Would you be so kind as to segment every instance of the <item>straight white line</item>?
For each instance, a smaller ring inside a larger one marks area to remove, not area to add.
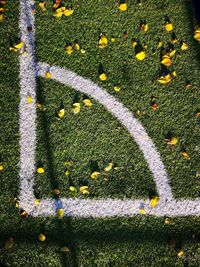
[[[161,201],[172,200],[173,198],[171,188],[169,184],[167,174],[164,166],[162,162],[159,154],[155,147],[155,146],[145,130],[141,124],[125,106],[108,93],[102,88],[88,79],[86,79],[69,70],[55,66],[51,66],[50,69],[51,74],[51,78],[74,89],[91,96],[93,98],[104,106],[110,113],[114,115],[129,132],[143,153],[144,157],[148,164],[150,170],[153,175],[154,180],[156,184],[157,191],[160,197]],[[45,77],[45,73],[49,66],[45,63],[39,63],[39,70],[38,74],[42,77]]]
[[[31,6],[35,2],[31,0],[20,0],[20,15],[19,26],[21,34],[21,39],[25,44],[25,48],[27,52],[27,56],[19,55],[20,75],[20,93],[19,116],[19,121],[20,125],[19,129],[20,133],[20,188],[19,200],[23,205],[24,209],[30,210],[30,203],[34,203],[34,197],[33,188],[34,182],[35,160],[36,134],[36,109],[35,105],[36,97],[36,87],[35,70],[34,47],[35,40],[34,39],[35,28],[34,27],[34,16],[31,10]],[[28,94],[32,97],[33,101],[32,103],[28,104],[27,99]],[[27,27],[32,26],[32,32],[28,32]]]

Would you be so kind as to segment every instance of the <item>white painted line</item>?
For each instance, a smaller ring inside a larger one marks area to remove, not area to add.
[[[51,78],[74,89],[79,91],[90,96],[103,105],[111,114],[118,119],[121,123],[129,132],[138,145],[140,149],[143,153],[144,157],[148,164],[150,170],[153,175],[154,180],[156,185],[157,191],[162,201],[169,200],[173,199],[171,188],[169,184],[167,174],[164,166],[162,162],[159,154],[155,147],[155,146],[145,130],[141,124],[125,106],[99,86],[91,81],[80,76],[73,72],[66,69],[54,66],[51,66],[50,69],[51,74]],[[45,73],[49,65],[43,63],[39,63],[39,70],[38,74],[43,77],[45,77]]]
[[[91,96],[98,101],[122,123],[128,130],[142,151],[152,173],[161,200],[156,208],[152,209],[149,204],[149,200],[138,200],[100,199],[96,200],[86,199],[67,199],[63,198],[57,202],[52,199],[43,199],[40,205],[34,204],[34,194],[33,190],[34,182],[35,160],[36,136],[36,113],[35,100],[36,92],[34,48],[35,39],[34,38],[34,16],[31,10],[31,6],[35,2],[32,0],[20,0],[20,27],[22,39],[26,45],[26,49],[28,53],[27,57],[20,56],[19,60],[20,64],[20,103],[19,107],[20,121],[20,192],[19,197],[20,203],[20,207],[28,211],[31,216],[53,216],[58,206],[63,207],[67,216],[90,217],[132,216],[139,214],[139,209],[142,202],[147,215],[159,216],[188,216],[186,215],[200,216],[200,199],[192,200],[181,200],[177,201],[173,199],[166,172],[164,166],[154,145],[141,124],[134,118],[132,113],[104,90],[89,80],[85,79],[70,71],[54,66],[51,67],[52,78],[75,89],[87,94]],[[48,65],[44,63],[40,63],[40,75],[43,77]],[[33,99],[33,103],[27,104],[27,95],[31,95]],[[26,27],[31,25],[33,30],[30,34]]]
[[[19,121],[20,125],[19,129],[20,133],[20,188],[19,200],[23,205],[24,209],[30,210],[30,203],[34,203],[33,185],[34,185],[35,158],[36,136],[36,110],[35,106],[36,88],[35,72],[34,47],[34,34],[35,30],[34,25],[34,16],[31,10],[31,6],[35,2],[31,0],[20,0],[20,21],[19,25],[21,34],[21,38],[25,44],[25,47],[27,52],[27,56],[25,57],[22,55],[19,56],[20,74],[20,93],[19,116]],[[28,94],[32,97],[33,101],[31,104],[28,104],[27,99]],[[28,33],[27,26],[32,26],[32,32]]]

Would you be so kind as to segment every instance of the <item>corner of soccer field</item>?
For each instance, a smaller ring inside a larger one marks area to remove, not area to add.
[[[35,20],[35,55],[39,66],[36,81],[36,96],[29,94],[25,96],[30,107],[36,101],[36,133],[34,184],[32,188],[36,198],[35,203],[29,203],[34,208],[47,199],[60,203],[66,199],[81,199],[82,202],[103,199],[132,200],[143,199],[149,201],[154,199],[155,210],[163,199],[158,195],[153,163],[162,161],[167,176],[174,200],[197,200],[200,195],[199,133],[200,55],[200,42],[194,39],[194,30],[198,36],[197,24],[190,1],[135,0],[119,1],[63,0],[61,4],[65,9],[58,11],[59,6],[53,9],[53,1],[35,1],[35,5],[31,7]],[[55,204],[55,216],[35,216],[23,209],[19,199],[23,185],[20,181],[21,166],[20,161],[20,128],[22,124],[20,109],[22,98],[20,94],[20,69],[19,57],[29,57],[29,51],[23,50],[16,51],[15,42],[20,40],[19,17],[20,1],[0,1],[0,18],[4,18],[0,23],[2,35],[0,42],[1,55],[0,118],[0,266],[15,267],[25,266],[115,267],[200,267],[200,216],[195,216],[195,211],[190,211],[194,216],[161,216],[148,215],[150,205],[138,206],[138,214],[133,216],[127,212],[128,216],[117,216],[101,218],[85,218],[74,216],[57,217]],[[175,55],[166,57],[171,80],[165,84],[159,83],[162,53],[170,42],[173,46]],[[119,114],[119,110],[128,115],[133,114],[136,125],[142,125],[143,138],[137,140],[137,130],[127,127],[124,117]],[[139,149],[146,141],[152,140],[155,161],[146,160],[144,155],[151,155],[148,151]],[[137,60],[135,48],[140,42],[146,55],[143,60]],[[79,92],[76,86],[79,81],[78,76],[85,86]],[[107,77],[104,81],[99,78],[102,67]],[[77,82],[64,83],[71,74]],[[31,130],[25,127],[26,133],[30,138]],[[71,209],[76,213],[76,203]],[[90,214],[86,206],[82,209]],[[109,102],[105,100],[103,96],[108,96]],[[117,110],[112,113],[110,107]],[[32,30],[29,25],[30,35]]]

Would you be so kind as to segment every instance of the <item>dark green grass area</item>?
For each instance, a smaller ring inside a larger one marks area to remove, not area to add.
[[[175,218],[172,225],[164,225],[164,218],[156,218],[145,216],[137,216],[133,218],[91,219],[64,218],[60,220],[53,218],[32,218],[22,219],[19,215],[19,210],[15,207],[14,198],[18,196],[19,178],[19,127],[18,123],[19,87],[19,76],[18,55],[9,52],[9,39],[18,35],[18,1],[9,2],[7,6],[6,19],[1,25],[2,35],[0,49],[1,82],[0,93],[0,159],[3,163],[5,168],[0,174],[0,265],[15,267],[27,266],[34,267],[58,267],[62,266],[101,267],[128,267],[132,266],[145,267],[200,267],[200,261],[200,219],[191,217],[185,218]],[[129,65],[125,66],[125,72],[130,78],[130,84],[127,79],[121,80],[119,73],[110,67],[109,59],[106,71],[114,77],[103,85],[110,93],[115,94],[112,88],[112,82],[120,82],[124,89],[116,97],[135,113],[139,109],[143,114],[138,118],[146,128],[161,153],[164,162],[170,175],[175,197],[188,196],[194,197],[198,196],[198,182],[195,177],[195,171],[199,169],[197,155],[199,149],[198,138],[198,126],[194,114],[197,110],[197,105],[199,78],[198,48],[192,39],[191,15],[182,1],[167,1],[163,4],[159,1],[148,1],[139,8],[144,12],[149,12],[148,20],[150,25],[156,25],[158,32],[167,38],[166,34],[158,27],[164,13],[170,15],[180,37],[185,39],[190,45],[190,50],[183,54],[175,67],[178,76],[171,85],[162,87],[153,82],[158,66],[150,56],[145,62],[135,62],[131,55]],[[135,145],[126,131],[97,103],[93,100],[93,105],[90,109],[82,108],[80,115],[75,116],[70,113],[71,105],[75,92],[71,89],[53,82],[38,79],[38,92],[47,109],[46,113],[38,112],[38,160],[44,160],[48,178],[37,176],[36,184],[41,192],[36,192],[41,197],[49,194],[53,182],[50,178],[49,172],[55,173],[56,178],[61,186],[61,195],[68,185],[65,175],[61,178],[65,170],[63,163],[72,154],[77,157],[72,172],[76,180],[88,175],[87,160],[83,160],[82,164],[79,168],[79,159],[83,152],[77,153],[80,143],[78,133],[87,134],[87,130],[77,129],[77,122],[81,125],[85,122],[89,128],[94,129],[95,125],[90,124],[92,119],[104,118],[110,123],[100,126],[105,128],[105,133],[100,133],[109,142],[102,145],[109,161],[115,158],[119,166],[128,166],[128,170],[133,171],[132,166],[141,159],[138,150],[136,161],[128,156],[129,164],[124,160],[130,150],[131,155],[135,155]],[[85,18],[87,13],[92,12],[94,18],[98,8],[102,8],[100,15],[104,17],[103,12],[107,12],[105,18],[111,21],[109,14],[110,7],[116,19],[119,15],[119,21],[127,20],[127,28],[134,29],[136,24],[133,13],[139,17],[143,17],[143,13],[135,11],[140,7],[130,1],[127,13],[121,14],[117,11],[117,4],[113,3],[101,2],[97,7],[95,3],[88,1],[88,9],[81,10],[84,4],[82,0],[78,9],[78,3],[74,5],[76,10],[73,16],[59,22],[52,21],[60,25],[59,32],[63,35],[63,26],[73,22],[66,33],[70,30],[72,35],[72,26],[80,22],[77,18],[77,11]],[[59,46],[55,44],[54,53],[46,48],[50,56],[46,56],[43,50],[37,49],[39,59],[67,67],[98,83],[97,72],[98,63],[88,64],[90,58],[92,63],[98,55],[96,44],[97,37],[95,28],[94,41],[94,56],[90,55],[90,50],[84,55],[74,55],[70,58],[63,52],[63,60],[72,60],[69,64],[56,59]],[[180,157],[179,148],[169,149],[163,142],[163,134],[168,130],[172,130],[182,139],[191,157],[191,161],[185,161]],[[76,146],[65,147],[65,134],[71,121],[74,132],[70,135]],[[157,97],[160,107],[156,113],[151,112],[149,105],[149,98],[153,92]],[[66,116],[62,121],[58,121],[54,115],[62,100],[65,104]],[[109,153],[118,151],[118,146],[113,146],[106,152],[106,146],[117,141],[123,145],[123,158],[116,153],[109,158]],[[100,163],[100,168],[104,167],[104,156],[100,157],[100,149],[95,152],[95,147],[90,146],[89,153],[93,150]],[[10,250],[5,250],[5,242],[10,237],[14,237],[14,247]],[[190,90],[185,90],[183,85],[188,75],[193,86]],[[147,193],[149,188],[145,186],[141,191],[134,192],[134,197]],[[42,231],[46,236],[46,241],[42,243],[38,241],[38,235]],[[104,64],[107,60],[109,53],[103,50],[101,56]],[[49,14],[41,16],[45,24],[52,19]],[[180,247],[184,250],[184,257],[178,259],[177,252]],[[59,250],[64,246],[69,246],[70,252],[65,254]],[[138,66],[149,72],[144,75],[145,80],[141,80],[141,71]],[[153,185],[148,172],[145,177],[149,187]],[[102,196],[112,193],[102,186]],[[96,28],[107,22],[100,18],[99,23],[95,22]],[[37,36],[37,41],[40,49],[42,40],[45,48],[45,41]],[[63,142],[59,150],[56,138],[59,132],[59,140]],[[82,41],[85,49],[92,49],[89,42],[87,47],[83,37]],[[175,247],[169,247],[173,240],[177,241]],[[130,50],[130,42],[119,38],[122,42],[126,42]],[[82,67],[78,70],[78,60],[82,61]],[[139,187],[138,180],[134,181],[135,189]],[[45,28],[50,30],[54,23],[50,24]],[[109,130],[113,132],[114,137],[107,134]],[[106,28],[107,34],[113,34],[110,26],[110,32]],[[83,21],[86,32],[88,23]],[[47,159],[47,147],[49,143],[49,154]],[[183,58],[189,63],[184,65]],[[131,177],[124,186],[128,186]],[[148,38],[149,31],[143,38]],[[121,170],[116,175],[124,174]],[[48,138],[45,142],[41,136]],[[145,162],[141,161],[144,166],[146,171]],[[121,137],[126,138],[127,144]],[[95,192],[98,197],[101,193]],[[95,115],[94,111],[100,112]],[[84,147],[88,144],[83,142]],[[55,128],[51,131],[53,124]]]
[[[198,197],[200,186],[196,178],[196,172],[199,167],[198,157],[199,153],[198,137],[199,133],[199,127],[195,115],[199,107],[198,101],[199,87],[199,46],[193,39],[193,29],[191,7],[188,3],[177,1],[150,1],[141,5],[130,3],[127,12],[120,13],[114,1],[100,1],[96,2],[80,1],[74,1],[74,15],[59,20],[55,19],[49,6],[48,12],[43,13],[37,8],[36,21],[37,60],[68,68],[83,76],[94,81],[113,95],[134,113],[142,123],[158,149],[168,172],[175,198],[188,197]],[[81,142],[75,144],[72,140],[83,139],[85,144],[90,145],[92,135],[96,138],[96,116],[101,116],[94,102],[94,107],[89,111],[83,109],[78,117],[80,121],[74,119],[73,114],[69,115],[62,121],[56,123],[57,127],[50,130],[55,137],[52,146],[57,148],[53,156],[55,162],[63,160],[65,155],[77,157],[75,171],[80,178],[85,174],[81,170],[81,164],[85,165],[91,157],[82,156],[88,154],[88,146],[80,146]],[[177,75],[169,85],[162,85],[157,82],[160,64],[160,50],[157,46],[158,39],[162,40],[165,46],[171,39],[171,34],[164,29],[164,19],[167,14],[170,18],[179,41],[173,45],[177,52],[170,70],[176,71]],[[65,87],[50,82],[47,84],[41,84],[41,89],[47,97],[47,106],[52,101],[50,108],[51,118],[63,99],[68,113],[70,109],[70,99],[65,99]],[[118,180],[118,183],[128,183],[124,186],[129,186],[129,180],[134,180],[132,194],[136,195],[145,195],[146,190],[142,186],[136,187],[137,193],[135,194],[134,183],[142,185],[150,178],[144,174],[142,180],[140,178],[143,172],[140,167],[135,169],[132,177],[132,165],[127,161],[128,168],[125,181]],[[135,59],[132,43],[132,38],[138,38],[142,45],[147,44],[146,52],[147,56],[145,60],[140,62]],[[98,136],[101,140],[95,153],[99,153],[97,159],[100,163],[107,160],[111,160],[118,154],[113,154],[114,150],[118,153],[119,145],[111,151],[112,155],[107,158],[104,152],[108,144],[104,140],[103,136]],[[76,40],[87,53],[75,52],[68,56],[64,49],[66,41],[73,42]],[[164,144],[164,137],[170,131],[179,138],[179,143],[174,149]],[[109,41],[108,47],[103,49],[98,48],[98,37],[100,32],[105,33]],[[100,82],[98,78],[98,64],[102,64],[109,78],[107,82]],[[142,162],[139,150],[126,151],[132,161]],[[149,31],[145,33],[139,30],[140,19],[146,19],[149,25]],[[152,95],[156,96],[156,100],[160,108],[154,112],[149,105]],[[114,130],[113,125],[104,120],[99,130],[105,129],[109,132]],[[190,155],[191,161],[185,160],[180,154],[181,147],[185,147]],[[89,133],[86,137],[79,129],[79,137],[77,133],[77,121]],[[181,51],[180,46],[180,41],[185,41],[189,46],[188,51]],[[88,126],[86,113],[91,115],[95,126]],[[113,87],[115,83],[121,84],[122,90],[118,93],[114,92]],[[55,167],[59,175],[63,174],[63,166],[61,162]],[[188,79],[193,86],[188,90],[184,87]],[[63,133],[70,124],[70,138]],[[124,141],[124,136],[120,134],[114,139]],[[100,186],[101,192],[97,189],[98,195],[104,195],[103,186]],[[110,42],[111,37],[117,38],[114,43]],[[64,176],[61,183],[68,184]],[[124,32],[128,32],[128,38],[123,37]],[[38,160],[46,152],[42,150]],[[56,138],[58,131],[62,137]],[[95,144],[91,144],[91,148],[95,150]],[[95,183],[96,188],[102,183]],[[125,148],[129,146],[130,140]],[[60,142],[61,138],[65,142]]]

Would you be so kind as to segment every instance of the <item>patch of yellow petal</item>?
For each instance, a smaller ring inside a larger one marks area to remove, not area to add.
[[[74,49],[78,51],[80,50],[80,45],[78,43],[74,43]]]
[[[113,163],[112,162],[108,164],[104,169],[104,171],[108,172],[109,171],[113,168]]]
[[[65,113],[65,112],[64,108],[63,108],[59,110],[58,113],[58,117],[62,119],[64,117]]]
[[[82,49],[79,51],[83,54],[85,54],[86,51],[83,49]]]
[[[51,77],[51,73],[48,71],[45,72],[45,77],[48,79],[52,78]]]
[[[188,45],[184,42],[182,42],[181,49],[182,51],[183,49],[183,51],[188,49]]]
[[[162,83],[160,84],[165,84],[169,83],[172,79],[171,75],[170,74],[166,74],[168,75],[162,76],[158,79],[158,82]]]
[[[0,22],[2,22],[5,18],[4,14],[0,13]]]
[[[158,205],[159,199],[159,197],[157,196],[154,197],[150,199],[150,204],[152,208],[154,208]]]
[[[119,6],[120,11],[124,12],[125,11],[127,10],[127,3],[120,3]]]
[[[134,49],[136,47],[138,43],[135,41],[133,41],[132,46]]]
[[[87,107],[91,107],[92,105],[92,101],[89,99],[84,99],[83,102],[86,108]]]
[[[75,114],[80,113],[80,103],[74,103],[72,106],[72,112]]]
[[[40,233],[38,236],[38,240],[42,242],[44,242],[46,240],[46,236],[44,234]]]
[[[0,171],[3,171],[4,170],[4,166],[2,162],[0,162]]]
[[[99,177],[101,173],[97,171],[94,171],[91,175],[90,177],[93,179],[97,179]]]
[[[98,46],[100,48],[105,48],[108,44],[108,40],[106,36],[102,33],[101,33],[99,37]]]
[[[165,25],[166,32],[167,31],[169,32],[173,30],[173,26],[172,23],[167,22]]]
[[[146,56],[145,52],[143,51],[140,52],[135,55],[135,56],[137,59],[141,61],[144,60],[144,59]]]
[[[169,145],[176,145],[178,142],[178,138],[176,137],[172,137],[169,139],[165,139],[166,143]]]
[[[143,23],[140,27],[141,30],[145,32],[147,32],[149,28],[148,23]]]
[[[42,174],[45,172],[44,168],[42,167],[38,167],[37,169],[37,173]]]
[[[102,81],[106,81],[108,78],[106,74],[107,73],[103,73],[99,75],[99,79]]]
[[[33,98],[29,95],[27,98],[28,105],[29,103],[30,105],[33,101]]]
[[[57,215],[58,219],[62,219],[64,216],[64,210],[62,208],[57,210]]]
[[[63,15],[68,16],[72,15],[74,12],[74,10],[72,9],[67,8],[63,11]]]
[[[161,63],[166,66],[168,67],[172,64],[172,60],[169,55],[163,55]]]
[[[82,194],[89,194],[89,190],[88,186],[81,186],[79,189]]]
[[[7,250],[11,250],[14,245],[14,240],[11,236],[10,238],[8,238],[5,244],[5,249]]]
[[[20,49],[24,46],[24,42],[22,41],[21,41],[13,47],[17,48],[15,49]]]
[[[198,41],[200,41],[200,28],[199,28],[195,30],[194,35],[194,39]]]

